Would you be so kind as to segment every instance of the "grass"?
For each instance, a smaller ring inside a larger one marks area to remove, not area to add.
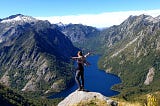
[[[114,101],[118,101],[118,106],[160,106],[160,92],[153,92],[155,93],[151,93],[142,95],[136,95],[132,96],[132,100],[125,100],[121,98],[116,97],[112,98]]]
[[[109,106],[106,101],[105,101],[98,99],[93,100],[92,98],[92,100],[80,102],[80,103],[72,105],[73,106]]]

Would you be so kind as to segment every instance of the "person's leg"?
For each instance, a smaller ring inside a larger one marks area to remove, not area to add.
[[[81,84],[81,88],[83,91],[84,87],[84,69],[82,69],[80,73],[82,83]]]
[[[79,78],[80,76],[80,70],[77,70],[76,73],[75,78],[76,82],[78,85],[79,89],[81,89],[81,83]]]

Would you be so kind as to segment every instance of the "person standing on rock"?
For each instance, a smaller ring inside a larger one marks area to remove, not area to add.
[[[90,64],[90,63],[86,61],[86,57],[91,54],[89,53],[88,53],[85,55],[83,55],[81,51],[78,51],[77,56],[78,57],[72,57],[72,59],[77,60],[77,66],[75,78],[76,82],[77,83],[79,88],[77,89],[80,91],[84,91],[84,65],[89,66]],[[81,77],[81,82],[80,80]]]

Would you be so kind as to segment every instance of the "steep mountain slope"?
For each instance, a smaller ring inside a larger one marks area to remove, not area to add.
[[[70,62],[69,57],[73,55],[78,49],[74,47],[69,39],[57,29],[53,28],[51,24],[47,21],[43,21],[34,19],[34,18],[19,14],[3,19],[0,23],[0,60],[0,71],[1,69],[0,77],[0,81],[4,84],[13,88],[18,89],[24,91],[32,91],[41,92],[41,94],[46,93],[50,91],[58,92],[64,89],[72,82],[73,74],[70,69]]]
[[[160,70],[160,18],[158,17],[153,18],[153,17],[145,15],[141,15],[139,16],[131,16],[121,24],[120,25],[111,27],[103,31],[102,33],[105,40],[106,44],[103,48],[108,48],[99,63],[101,68],[105,69],[108,72],[114,73],[120,76],[122,80],[122,82],[119,86],[115,86],[115,88],[120,90],[121,92],[122,97],[126,98],[129,96],[136,94],[150,92],[160,90],[160,85],[158,84],[160,80],[160,76],[159,78],[160,73],[159,68]]]
[[[51,99],[49,100],[45,98],[36,98],[32,99],[34,98],[25,97],[25,96],[21,94],[16,92],[16,91],[9,88],[0,84],[0,105],[3,106],[57,106],[58,102],[60,102],[61,99],[54,99],[56,100]]]
[[[29,99],[27,99],[15,92],[0,84],[0,102],[1,106],[18,106],[23,105],[36,106],[32,101],[29,101]]]
[[[99,30],[96,28],[90,26],[86,26],[81,24],[71,24],[65,25],[61,24],[60,26],[59,24],[59,29],[69,38],[76,47],[80,48],[85,51],[100,51],[101,43],[100,30]]]

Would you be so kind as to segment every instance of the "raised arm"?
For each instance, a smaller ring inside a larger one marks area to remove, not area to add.
[[[70,57],[75,60],[81,58],[79,57]]]
[[[90,55],[89,51],[88,53],[83,56],[86,57]]]

